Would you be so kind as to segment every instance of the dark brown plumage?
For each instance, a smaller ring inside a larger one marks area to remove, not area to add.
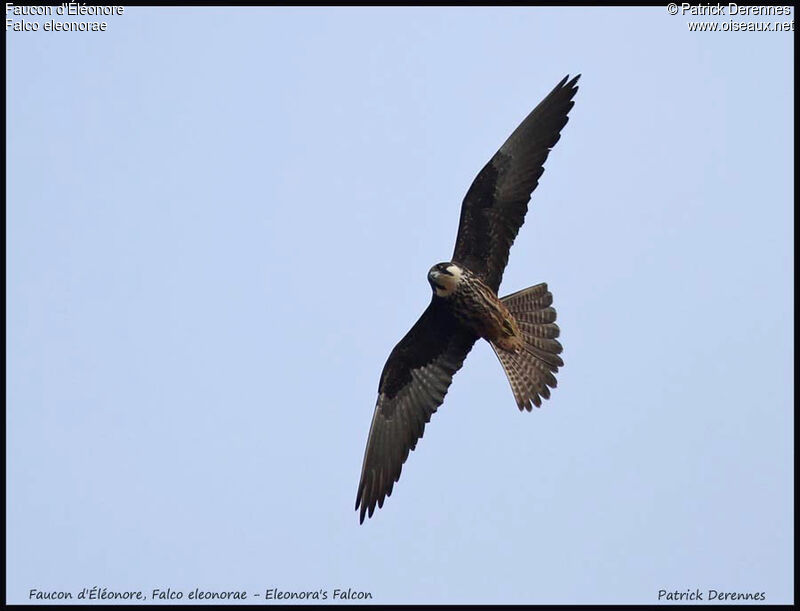
[[[432,302],[408,333],[391,352],[380,379],[379,394],[369,434],[356,501],[361,522],[390,495],[404,463],[436,409],[442,403],[454,375],[479,337],[485,338],[491,344],[503,366],[519,408],[531,411],[531,404],[539,406],[557,384],[554,375],[562,364],[555,311],[546,284],[540,284],[500,299],[496,296],[508,258],[509,251],[525,218],[528,202],[541,174],[550,150],[558,140],[577,89],[578,75],[569,82],[566,76],[517,128],[475,178],[464,199],[452,262],[437,264],[428,274],[433,290]]]
[[[524,221],[528,202],[544,170],[543,165],[551,149],[559,140],[561,131],[568,121],[567,114],[574,104],[572,99],[577,91],[578,75],[569,82],[566,76],[522,122],[475,178],[463,201],[455,248],[452,259],[477,274],[494,290],[498,290],[507,262],[510,248]]]

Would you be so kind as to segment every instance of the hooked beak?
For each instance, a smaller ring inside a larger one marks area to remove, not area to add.
[[[429,274],[429,280],[432,285],[436,288],[443,290],[445,289],[445,286],[438,282],[438,280],[442,275],[442,273],[436,270],[432,270]]]

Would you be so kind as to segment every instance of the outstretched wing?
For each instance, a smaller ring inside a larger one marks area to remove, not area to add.
[[[578,75],[569,82],[564,78],[516,129],[476,177],[463,201],[453,261],[466,266],[494,290],[498,290],[508,260],[509,250],[524,220],[531,194],[536,187],[549,151],[560,138],[560,132],[568,120],[567,114],[574,104],[572,99],[577,91]]]
[[[367,442],[355,508],[361,507],[360,520],[362,524],[366,513],[372,516],[376,505],[382,507],[385,497],[391,494],[394,483],[399,479],[402,467],[410,452],[423,435],[424,427],[443,400],[455,373],[462,365],[465,358],[477,339],[476,335],[458,324],[446,306],[434,298],[418,321],[392,351],[383,370],[379,385],[379,394]]]

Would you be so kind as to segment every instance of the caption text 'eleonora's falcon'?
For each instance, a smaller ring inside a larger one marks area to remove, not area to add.
[[[488,341],[501,362],[520,410],[540,406],[556,385],[555,374],[563,364],[555,309],[551,307],[552,296],[544,282],[499,299],[497,295],[512,243],[524,221],[531,194],[537,185],[550,150],[559,139],[577,91],[579,75],[570,80],[567,75],[522,122],[475,178],[463,201],[453,260],[432,266],[427,276],[433,290],[431,303],[403,339],[393,348],[380,377],[378,398],[366,446],[356,503],[362,523],[366,514],[372,516],[376,505],[380,508],[400,476],[403,464],[423,434],[424,427],[443,400],[453,376],[479,337]]]

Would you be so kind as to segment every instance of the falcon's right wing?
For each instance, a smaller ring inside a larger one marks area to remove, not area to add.
[[[355,507],[360,509],[360,520],[362,524],[366,513],[371,517],[376,505],[382,507],[385,497],[391,494],[394,483],[399,479],[402,466],[419,439],[423,436],[424,427],[443,400],[455,373],[462,365],[465,358],[477,339],[476,335],[459,325],[443,303],[434,298],[418,321],[392,351],[385,365],[379,384],[379,394],[367,442]]]

